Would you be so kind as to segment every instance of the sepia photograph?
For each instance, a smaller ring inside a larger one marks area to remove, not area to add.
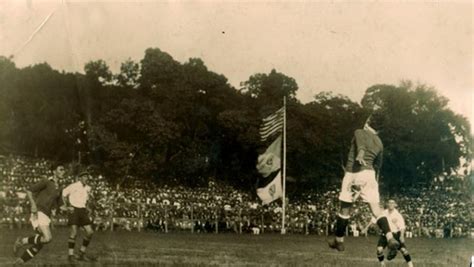
[[[474,262],[474,152],[473,2],[468,0],[297,1],[285,0],[116,0],[0,0],[0,266],[346,266],[469,267]]]

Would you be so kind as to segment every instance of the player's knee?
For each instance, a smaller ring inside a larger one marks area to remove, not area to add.
[[[73,236],[77,236],[77,228],[75,227],[71,227],[70,236],[72,237]]]
[[[340,214],[342,214],[344,216],[348,216],[350,215],[350,211],[352,207],[352,203],[347,202],[343,201],[340,201]]]
[[[50,235],[43,235],[41,239],[41,243],[46,244],[50,243],[52,240],[52,236]]]
[[[86,230],[86,236],[88,239],[92,238],[92,237],[94,233],[93,229],[90,229]]]
[[[77,231],[73,230],[71,230],[69,237],[72,239],[76,239],[77,235]]]
[[[404,256],[409,255],[409,254],[408,250],[404,247],[402,247],[401,246],[400,251]]]
[[[383,247],[378,246],[377,249],[377,253],[378,257],[379,255],[383,255],[383,251],[384,251]]]

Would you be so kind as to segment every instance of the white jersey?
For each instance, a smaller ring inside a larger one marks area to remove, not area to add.
[[[403,216],[399,213],[397,209],[395,209],[392,211],[391,212],[387,209],[382,213],[386,216],[389,223],[390,229],[392,233],[397,233],[406,228],[405,223]]]
[[[86,207],[86,203],[88,199],[91,189],[92,188],[87,185],[84,186],[81,181],[77,181],[77,182],[71,184],[65,188],[64,189],[62,193],[64,197],[68,197],[69,202],[73,207],[80,208],[84,208]]]

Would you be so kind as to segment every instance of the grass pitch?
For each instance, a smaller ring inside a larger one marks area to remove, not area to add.
[[[99,266],[234,266],[379,266],[375,253],[376,237],[370,237],[346,238],[346,251],[341,253],[328,249],[326,242],[326,237],[317,236],[266,234],[259,235],[241,234],[210,234],[129,232],[120,231],[116,232],[96,232],[89,249],[90,254],[98,257],[98,262],[91,264],[77,263],[78,266],[88,265]],[[416,238],[407,240],[407,245],[415,266],[460,266],[464,267],[469,266],[469,261],[474,252],[474,239],[438,239]],[[31,266],[68,265],[67,258],[67,250],[68,228],[55,228],[53,232],[53,242],[46,245],[37,257],[27,264]],[[0,266],[7,266],[13,262],[12,247],[15,238],[20,235],[24,236],[33,234],[32,230],[10,230],[0,228]],[[387,266],[406,266],[400,252],[393,261],[387,263]],[[76,249],[80,246],[79,240]]]

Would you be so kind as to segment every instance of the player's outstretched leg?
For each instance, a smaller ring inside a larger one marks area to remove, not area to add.
[[[350,209],[352,205],[351,203],[343,201],[340,202],[340,207],[341,211],[337,216],[336,222],[335,237],[334,239],[328,242],[329,247],[333,249],[335,249],[339,251],[343,251],[345,250],[344,243],[344,238],[347,226],[349,221],[350,215]]]
[[[344,244],[344,240],[345,230],[348,224],[349,216],[345,216],[340,214],[338,214],[336,222],[336,229],[335,238],[331,241],[329,243],[329,247],[333,249],[335,249],[339,251],[344,251],[345,249]]]
[[[412,262],[411,257],[408,251],[404,245],[402,245],[400,249],[401,252],[404,258],[407,263],[407,266],[412,267],[413,267],[413,263]]]
[[[28,245],[32,245],[32,246],[25,250],[23,254],[17,259],[16,263],[24,263],[34,258],[39,252],[39,251],[44,247],[42,246],[52,241],[52,236],[48,226],[40,226],[41,230],[41,235],[38,234],[33,236],[23,238],[18,243],[18,238],[14,246],[22,244],[21,245],[22,247]]]
[[[380,209],[380,206],[378,201],[378,197],[373,200],[373,201],[369,202],[369,205],[371,209],[373,215],[377,218],[376,222],[378,226],[382,231],[385,235],[388,241],[388,248],[390,251],[393,250],[398,250],[400,246],[400,244],[394,237],[391,231],[387,217],[384,215]]]
[[[37,234],[32,236],[21,238],[23,237],[18,237],[15,242],[13,247],[13,251],[16,257],[17,255],[20,249],[26,246],[31,245],[36,245],[41,243],[41,235],[39,234]]]

